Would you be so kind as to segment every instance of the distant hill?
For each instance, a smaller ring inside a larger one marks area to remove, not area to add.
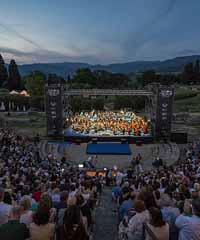
[[[52,73],[62,76],[65,78],[70,74],[71,75],[75,73],[77,69],[82,68],[89,68],[92,70],[104,70],[115,73],[122,73],[126,74],[140,72],[149,69],[154,69],[160,72],[181,72],[185,64],[196,61],[198,58],[200,61],[200,55],[195,55],[191,56],[178,57],[162,61],[136,61],[125,63],[112,64],[106,65],[93,65],[85,63],[74,63],[70,62],[58,63],[36,64],[31,64],[19,65],[19,71],[23,76],[28,74],[33,71],[38,70],[43,72],[47,74]]]

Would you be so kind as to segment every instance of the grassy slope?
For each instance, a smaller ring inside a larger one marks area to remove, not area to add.
[[[175,100],[174,108],[175,112],[200,112],[200,90],[199,86],[195,86],[195,90],[190,87],[180,87],[176,89],[176,93]]]

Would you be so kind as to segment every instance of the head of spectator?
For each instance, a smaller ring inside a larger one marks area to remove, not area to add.
[[[157,207],[157,206],[154,195],[153,194],[153,189],[151,188],[145,188],[139,193],[138,198],[138,199],[144,201],[146,208],[148,209],[152,207]]]
[[[191,216],[192,214],[192,206],[190,201],[189,200],[185,200],[184,202],[183,211],[186,216]]]
[[[168,194],[163,194],[161,198],[161,199],[160,203],[161,207],[168,207],[172,205],[173,204],[172,200]]]
[[[49,194],[45,193],[43,195],[42,193],[39,203],[39,207],[40,209],[49,210],[53,207],[53,203],[51,197],[50,198]]]
[[[29,196],[24,196],[20,203],[21,209],[22,212],[26,212],[26,211],[30,210],[31,206],[31,200]]]
[[[4,196],[3,202],[7,204],[12,205],[12,199],[11,194],[7,191],[5,191]]]
[[[149,209],[150,216],[151,220],[150,221],[151,225],[153,225],[155,227],[160,227],[164,225],[165,225],[165,221],[163,219],[162,213],[160,209],[158,208],[153,207]]]
[[[199,218],[200,216],[200,198],[196,198],[198,199],[194,199],[192,202],[192,206],[194,215],[198,216]]]
[[[76,206],[69,206],[69,208],[65,211],[64,220],[64,224],[67,230],[70,231],[73,229],[74,225],[79,225],[81,222],[81,214],[80,209]]]
[[[40,226],[38,225],[44,225],[48,223],[49,221],[50,216],[50,212],[49,210],[45,210],[40,208],[39,207],[35,213],[34,213],[33,217],[33,221],[36,225]]]
[[[137,213],[141,213],[146,210],[146,209],[144,201],[138,200],[136,200],[134,204],[134,209]]]

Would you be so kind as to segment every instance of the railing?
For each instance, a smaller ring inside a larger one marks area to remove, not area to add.
[[[153,92],[141,90],[120,90],[102,89],[70,89],[66,91],[65,90],[65,95],[68,96],[81,96],[79,95],[91,96],[89,95],[96,96],[96,95],[103,96],[109,95],[113,96],[115,95],[128,96],[152,96],[153,94]]]

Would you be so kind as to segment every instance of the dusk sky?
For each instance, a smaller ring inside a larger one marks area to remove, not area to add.
[[[178,56],[200,54],[200,0],[97,0],[2,0],[0,10],[0,52],[7,63],[12,57],[19,63],[28,63],[61,62],[67,61],[80,62],[86,62],[94,64],[98,63],[102,64],[133,61],[138,60],[161,60]]]

